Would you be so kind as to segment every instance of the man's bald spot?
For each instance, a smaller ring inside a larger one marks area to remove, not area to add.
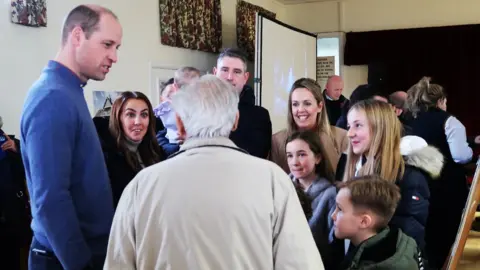
[[[330,77],[329,78],[327,81],[326,88],[330,88],[333,83],[343,83],[343,79],[339,76],[338,75],[334,75]]]
[[[392,92],[391,96],[397,98],[406,100],[408,96],[407,92],[403,91],[397,91],[393,93]]]
[[[396,107],[400,109],[404,109],[405,107],[405,103],[407,99],[408,95],[407,92],[403,91],[397,91],[390,94],[389,98],[389,102]]]
[[[62,45],[65,45],[69,35],[75,27],[81,27],[87,39],[96,31],[98,30],[98,25],[102,15],[107,14],[112,16],[118,20],[118,18],[111,10],[106,8],[99,5],[91,4],[85,5],[80,5],[71,10],[65,19],[63,24],[62,31]]]

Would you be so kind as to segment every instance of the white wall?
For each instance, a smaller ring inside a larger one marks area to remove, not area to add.
[[[476,0],[345,0],[320,3],[300,4],[287,9],[286,19],[293,25],[299,27],[308,27],[308,31],[317,32],[348,31],[364,31],[441,26],[468,24],[480,24],[480,1]],[[345,84],[345,94],[349,95],[356,86],[367,82],[367,66],[344,66],[343,73]]]
[[[118,91],[127,90],[135,90],[150,94],[150,81],[149,74],[150,62],[170,66],[192,65],[202,69],[211,69],[215,63],[216,55],[202,52],[165,46],[160,44],[159,9],[158,0],[90,0],[89,3],[99,4],[112,9],[118,16],[124,30],[123,44],[119,52],[119,62],[112,68],[105,81],[101,82],[90,81],[85,89],[85,97],[92,111],[92,90]],[[61,24],[64,16],[75,6],[87,2],[79,0],[47,0],[47,12],[48,26],[44,28],[31,28],[10,23],[10,1],[0,1],[0,114],[4,121],[4,131],[19,134],[19,121],[24,99],[30,86],[37,78],[48,60],[54,57],[59,45]],[[224,47],[236,46],[235,13],[236,0],[222,0],[222,13],[223,43]],[[258,5],[277,13],[277,18],[281,19],[285,14],[284,6],[272,0],[248,0],[248,2]]]
[[[311,3],[292,5],[287,5],[287,10],[285,16],[285,22],[303,30],[314,33],[323,32],[337,31],[340,27],[338,14],[339,6],[337,2],[331,1],[333,2],[325,2]]]

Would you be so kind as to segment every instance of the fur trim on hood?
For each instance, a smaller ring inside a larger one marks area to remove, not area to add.
[[[436,148],[432,146],[427,146],[420,149],[412,151],[407,155],[404,156],[405,161],[406,165],[414,166],[424,171],[430,175],[434,179],[438,178],[441,172],[444,165],[444,158],[440,151]]]

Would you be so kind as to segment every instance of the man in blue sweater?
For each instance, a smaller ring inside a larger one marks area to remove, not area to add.
[[[29,270],[46,269],[50,270],[61,269],[102,269],[104,261],[109,233],[114,212],[110,184],[99,140],[84,97],[83,88],[89,79],[100,81],[104,79],[110,68],[117,60],[117,52],[122,36],[122,29],[115,15],[108,9],[93,5],[80,5],[72,10],[67,16],[63,24],[61,48],[54,61],[49,61],[39,78],[30,89],[25,102],[21,119],[22,155],[24,161],[28,188],[31,196],[33,241],[31,247],[29,262]]]

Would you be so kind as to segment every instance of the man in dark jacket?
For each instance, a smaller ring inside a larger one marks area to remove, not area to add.
[[[410,113],[408,112],[406,107],[407,93],[404,91],[396,91],[389,95],[389,103],[392,105],[395,112],[403,126],[404,130],[404,135],[411,135],[412,133],[412,129],[409,124],[409,121],[411,121],[412,117]]]
[[[249,75],[247,71],[247,64],[245,55],[240,51],[236,49],[227,49],[220,54],[217,60],[217,66],[213,68],[213,73],[218,77],[230,82],[240,94],[239,111],[240,116],[239,119],[238,127],[235,131],[231,133],[230,138],[237,146],[245,150],[252,155],[261,158],[267,158],[270,151],[272,132],[272,126],[269,113],[265,108],[255,105],[255,96],[252,88],[246,85]]]
[[[21,257],[21,253],[28,250],[32,236],[30,225],[30,214],[28,198],[25,180],[25,174],[22,159],[20,153],[20,145],[18,140],[12,135],[7,135],[0,128],[0,242],[3,246],[5,251],[0,256],[3,264],[8,265],[13,269],[21,269],[21,265],[26,263],[26,256]]]
[[[349,100],[344,96],[342,94],[344,86],[344,82],[340,76],[334,75],[329,78],[326,84],[325,89],[323,93],[329,121],[331,125],[335,125],[337,121],[341,116],[343,107],[348,106]]]

